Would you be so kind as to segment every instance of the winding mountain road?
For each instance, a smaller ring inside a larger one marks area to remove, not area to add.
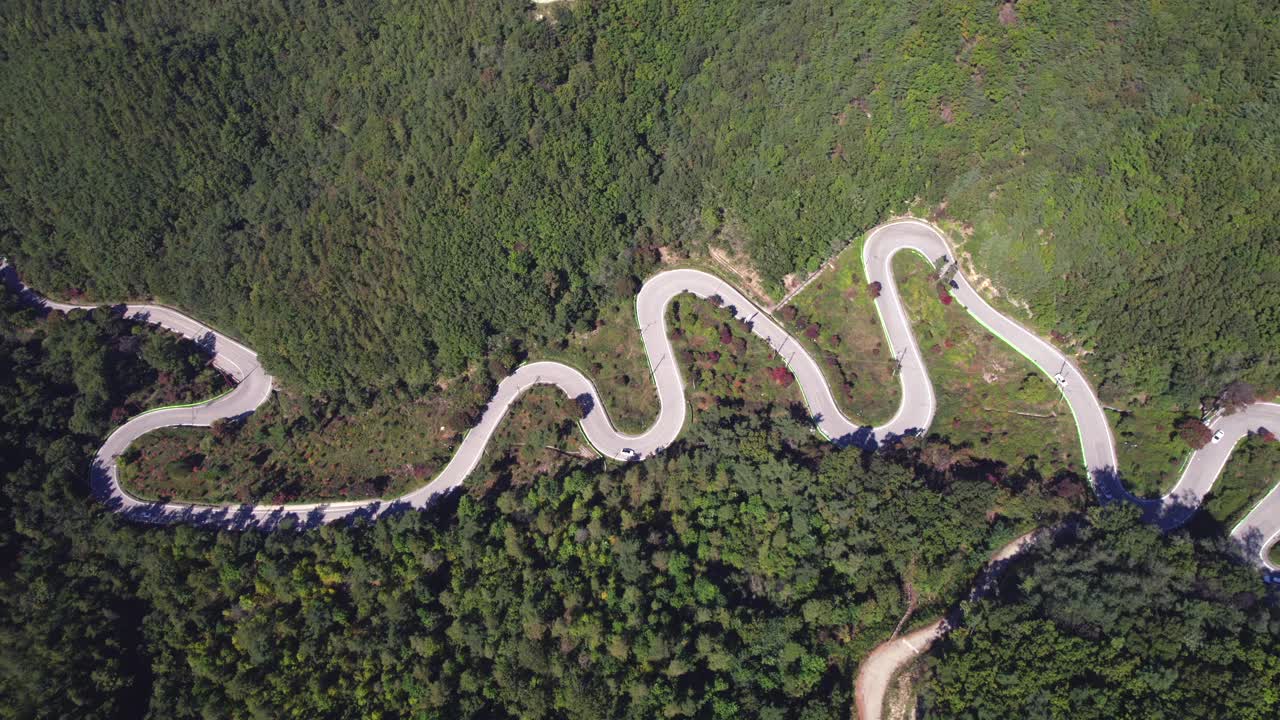
[[[137,437],[166,426],[203,426],[250,413],[269,398],[273,382],[251,349],[167,306],[126,304],[115,308],[127,317],[152,322],[202,343],[214,356],[214,363],[239,383],[231,393],[194,406],[156,409],[133,418],[109,435],[94,460],[91,483],[95,495],[116,510],[143,521],[215,523],[230,526],[272,526],[290,515],[306,523],[327,522],[355,515],[374,517],[395,506],[425,507],[437,495],[459,486],[480,462],[488,442],[513,403],[532,385],[551,384],[590,407],[580,425],[586,437],[601,454],[619,461],[641,460],[660,452],[682,431],[688,411],[683,378],[674,357],[667,326],[667,307],[674,297],[687,293],[702,298],[717,297],[783,358],[803,393],[818,430],[835,443],[871,448],[897,437],[925,432],[937,409],[934,390],[892,272],[892,259],[900,251],[915,251],[931,262],[951,262],[952,251],[940,233],[923,221],[908,219],[886,223],[871,231],[863,247],[863,260],[867,281],[881,283],[881,294],[875,303],[892,352],[900,357],[901,403],[891,420],[876,427],[862,426],[841,414],[820,366],[808,352],[767,314],[726,281],[696,269],[661,271],[646,282],[636,298],[637,319],[660,404],[658,419],[640,435],[621,434],[613,425],[593,383],[577,369],[553,361],[524,364],[503,380],[476,426],[468,432],[447,466],[428,484],[392,502],[378,500],[277,505],[212,506],[180,502],[149,502],[131,496],[119,485],[117,459]],[[1088,381],[1072,360],[1039,336],[991,307],[959,272],[952,296],[980,323],[1051,377],[1062,376],[1059,387],[1075,418],[1086,468],[1102,501],[1126,497],[1143,507],[1150,519],[1168,528],[1184,522],[1208,493],[1239,438],[1265,427],[1280,432],[1280,405],[1263,403],[1214,421],[1211,429],[1224,432],[1224,439],[1192,454],[1174,490],[1160,500],[1133,499],[1120,484],[1114,439],[1102,406]],[[1250,512],[1232,532],[1262,565],[1274,570],[1266,549],[1280,537],[1280,485]],[[62,313],[92,307],[47,301],[10,277],[8,282],[35,303]]]

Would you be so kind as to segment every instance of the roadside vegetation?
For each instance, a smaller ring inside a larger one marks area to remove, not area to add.
[[[140,497],[217,503],[276,502],[393,498],[428,483],[451,458],[464,433],[472,428],[497,384],[520,358],[511,350],[502,362],[492,362],[410,401],[380,402],[370,409],[347,416],[281,391],[242,424],[220,423],[212,429],[172,428],[143,436],[122,458],[121,484]],[[687,295],[674,300],[667,315],[677,360],[681,365],[693,417],[718,405],[749,413],[784,414],[807,420],[803,399],[778,357],[725,309]],[[501,424],[472,480],[483,483],[523,483],[535,474],[554,472],[595,454],[575,424],[582,411],[557,389],[536,388],[517,402]],[[599,351],[601,374],[630,372],[635,379],[606,395],[633,412],[634,432],[648,427],[657,416],[656,397],[645,360],[613,344],[627,335],[639,346],[638,332],[620,332],[620,308],[605,314],[601,328],[565,344],[583,354]],[[638,414],[642,396],[654,407],[646,417]]]
[[[891,354],[865,277],[861,251],[865,237],[859,237],[833,259],[831,267],[774,314],[786,330],[804,344],[822,368],[844,415],[860,424],[873,425],[889,420],[898,408],[901,395],[899,382],[894,373],[896,360]]]
[[[572,333],[563,339],[531,351],[531,358],[561,361],[578,368],[594,383],[616,427],[622,432],[637,434],[648,428],[657,416],[659,411],[656,387],[652,381],[636,317],[634,292],[627,297],[611,303],[599,311],[592,329]]]
[[[429,481],[443,467],[479,412],[481,391],[492,388],[522,357],[512,348],[502,358],[412,402],[386,403],[350,416],[322,416],[315,407],[282,393],[240,427],[221,426],[212,433],[189,429],[172,429],[146,436],[124,457],[122,483],[140,496],[218,502],[282,502],[398,496]],[[959,306],[941,301],[931,264],[904,253],[895,259],[895,273],[940,400],[930,437],[958,450],[944,461],[984,467],[995,478],[1081,474],[1073,420],[1050,382],[1027,361],[981,328]],[[710,302],[683,295],[673,301],[667,317],[694,417],[720,404],[747,412],[784,412],[802,421],[808,417],[803,398],[781,359],[726,310]],[[860,419],[855,398],[866,398],[888,416],[900,396],[883,333],[860,273],[860,247],[856,244],[838,258],[834,271],[821,277],[775,316],[818,357],[834,387],[841,389],[845,414]],[[572,335],[547,353],[568,360],[596,380],[612,418],[616,408],[625,431],[640,432],[657,416],[656,397],[629,302],[602,311],[594,329]],[[582,449],[571,439],[581,437],[571,420],[573,405],[555,390],[539,400],[521,399],[501,427],[478,475],[486,482],[521,482],[536,468],[548,470],[573,462]],[[854,366],[870,377],[851,377]]]
[[[210,428],[171,428],[145,435],[122,456],[121,484],[126,490],[144,497],[219,503],[271,502],[276,503],[325,499],[356,499],[398,495],[425,483],[447,462],[463,432],[472,428],[492,389],[481,369],[412,400],[390,398],[362,411],[344,415],[337,404],[316,403],[286,390],[274,393],[271,399],[241,423],[221,422]]]
[[[1258,502],[1280,482],[1280,444],[1272,433],[1265,436],[1253,434],[1238,443],[1213,489],[1205,501],[1202,510],[1228,533]]]
[[[572,458],[545,447],[573,443],[573,403],[548,388],[532,392],[496,447],[511,455],[486,459],[531,472],[479,478],[432,510],[303,532],[238,532],[129,524],[86,495],[83,479],[116,404],[84,402],[77,392],[132,365],[137,357],[114,351],[134,327],[99,314],[37,320],[29,312],[5,307],[0,364],[18,380],[3,385],[5,414],[0,419],[0,631],[0,695],[15,716],[134,717],[385,715],[472,717],[846,717],[858,661],[898,628],[915,628],[956,604],[990,552],[1032,528],[1076,518],[1090,501],[1078,477],[990,472],[983,464],[951,461],[965,450],[935,438],[868,455],[817,440],[808,419],[794,417],[795,390],[776,364],[743,371],[770,352],[711,304],[693,301],[672,307],[681,331],[676,344],[697,394],[714,392],[718,401],[695,411],[688,430],[659,458],[633,465]],[[1097,554],[1045,575],[1056,560],[1026,563],[1001,597],[1024,593],[1054,604],[1050,627],[1024,613],[985,622],[976,607],[974,633],[1004,633],[1054,644],[1031,676],[1000,664],[1017,643],[1000,639],[945,656],[931,702],[1024,709],[1023,695],[993,695],[986,666],[1046,692],[1045,677],[1168,659],[1158,639],[1175,622],[1216,652],[1176,661],[1188,675],[1246,690],[1234,695],[1245,707],[1266,709],[1276,643],[1255,573],[1217,561],[1211,546],[1163,536],[1129,518],[1103,526]],[[1154,702],[1152,683],[1104,671],[1084,679],[1123,703]],[[1095,639],[1092,622],[1112,638],[1112,617],[1079,613],[1102,606],[1129,623],[1124,647]],[[1116,663],[1073,662],[1081,645]],[[1215,695],[1196,684],[1191,700],[1209,712]],[[1262,663],[1257,688],[1236,675],[1254,670],[1237,656]],[[714,353],[744,352],[744,362],[710,362]],[[1119,563],[1126,571],[1093,578],[1087,572]]]
[[[5,316],[0,328],[5,344],[5,355],[0,365],[5,382],[0,385],[0,393],[13,395],[3,403],[4,412],[18,418],[47,411],[56,415],[63,406],[71,409],[70,421],[76,432],[96,432],[103,437],[131,417],[147,409],[200,401],[220,394],[233,387],[229,379],[210,365],[210,356],[191,341],[147,324],[122,319],[106,310],[76,311],[68,315],[54,312],[43,318],[33,310],[19,308],[13,295],[0,291]],[[27,383],[46,389],[49,407],[29,406],[17,401]]]
[[[1179,436],[1178,424],[1199,417],[1198,408],[1187,408],[1166,398],[1112,398],[1107,405],[1117,410],[1107,410],[1108,419],[1112,422],[1118,458],[1125,488],[1139,497],[1156,498],[1162,496],[1174,487],[1193,448]]]
[[[893,260],[895,276],[938,398],[938,409],[929,435],[945,438],[950,444],[966,448],[972,457],[998,461],[1023,472],[1047,475],[1072,474],[1084,478],[1084,469],[1074,419],[1056,387],[1037,367],[973,320],[941,287],[932,264],[914,254],[900,253]]]
[[[550,386],[535,386],[520,397],[498,428],[475,470],[467,479],[467,487],[477,498],[497,487],[526,486],[539,476],[560,474],[571,468],[584,466],[600,457],[577,425],[583,413],[581,406],[558,389]],[[419,487],[434,476],[426,476],[418,482]]]
[[[1007,469],[1047,475],[1084,473],[1073,418],[1052,382],[1032,364],[978,324],[959,305],[949,301],[931,262],[905,251],[893,259],[894,274],[938,398],[938,409],[928,435],[962,449],[955,461],[996,463]],[[775,316],[818,360],[846,416],[869,424],[891,418],[900,398],[900,381],[872,300],[876,292],[864,280],[861,253],[861,238],[835,258],[830,267]]]

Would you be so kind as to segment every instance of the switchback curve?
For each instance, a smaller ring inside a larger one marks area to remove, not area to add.
[[[119,485],[117,459],[138,437],[162,427],[207,426],[217,420],[244,416],[269,398],[273,383],[249,348],[172,309],[154,305],[119,305],[125,317],[149,321],[202,342],[213,352],[215,364],[239,381],[233,392],[193,407],[157,409],[135,417],[113,432],[95,456],[91,481],[95,496],[116,510],[143,521],[273,526],[288,515],[306,523],[328,522],[355,515],[375,517],[394,506],[425,507],[436,496],[462,484],[479,462],[493,433],[513,403],[534,384],[555,385],[572,398],[587,396],[591,409],[580,423],[585,436],[601,454],[619,461],[641,460],[664,450],[681,432],[688,412],[683,379],[675,361],[666,323],[666,310],[673,297],[688,293],[704,299],[715,297],[781,356],[795,377],[820,433],[837,443],[873,447],[895,437],[926,432],[936,409],[934,390],[892,272],[892,258],[902,250],[914,251],[935,264],[953,262],[949,245],[936,229],[921,220],[907,219],[888,222],[870,232],[862,250],[867,283],[880,282],[881,292],[875,303],[892,353],[900,357],[901,403],[890,421],[875,427],[862,426],[842,415],[817,362],[795,339],[733,286],[712,274],[690,269],[668,270],[646,281],[636,299],[637,320],[660,403],[658,419],[640,435],[621,434],[613,425],[593,383],[579,371],[562,363],[544,361],[525,364],[499,383],[497,392],[444,469],[430,483],[390,503],[382,500],[274,505],[213,506],[179,502],[149,502],[131,496]],[[1120,486],[1114,440],[1100,401],[1073,361],[1042,338],[991,307],[960,272],[951,293],[973,318],[1055,380],[1075,418],[1087,471],[1102,502],[1126,496],[1143,507],[1151,519],[1168,528],[1180,524],[1208,493],[1239,438],[1263,427],[1280,428],[1280,405],[1263,403],[1213,421],[1211,429],[1225,433],[1222,440],[1192,454],[1175,488],[1161,500],[1135,499]],[[1280,535],[1280,484],[1233,529],[1233,536],[1246,545],[1262,565],[1275,570],[1266,550]],[[93,307],[50,302],[19,285],[18,289],[51,310],[64,311]]]

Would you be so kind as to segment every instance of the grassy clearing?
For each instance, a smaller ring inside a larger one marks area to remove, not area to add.
[[[1115,396],[1104,386],[1099,391],[1116,438],[1118,460],[1126,487],[1135,494],[1144,497],[1159,497],[1173,488],[1190,449],[1178,436],[1175,425],[1181,419],[1198,414],[1197,408],[1183,406],[1168,398],[1143,395]],[[961,257],[967,258],[967,248],[1004,242],[1017,234],[1011,226],[996,218],[984,218],[970,225],[948,219],[944,209],[918,204],[911,209],[916,216],[927,217],[946,232]],[[1039,327],[1049,331],[1055,324],[1051,308],[1044,308],[1033,318],[1024,306],[1010,299],[1006,291],[995,295],[986,293],[988,302],[999,311],[1017,319],[1031,327]],[[1070,338],[1055,335],[1052,342],[1069,354],[1079,349]],[[974,276],[970,261],[964,265],[970,280],[982,286],[987,279]],[[1102,374],[1095,368],[1090,368],[1086,359],[1085,369],[1093,378]]]
[[[240,427],[205,430],[190,428],[165,429],[142,438],[123,458],[121,481],[132,493],[147,498],[196,500],[206,502],[295,502],[399,496],[428,482],[449,460],[462,436],[448,427],[448,405],[441,399],[400,408],[404,412],[390,412],[381,407],[353,416],[335,418],[312,426],[303,406],[278,395]],[[539,457],[548,445],[568,453],[582,450],[571,442],[577,432],[566,397],[556,389],[536,387],[512,406],[483,462],[511,455],[533,471],[543,466]]]
[[[566,339],[562,346],[531,351],[531,358],[557,360],[578,368],[594,382],[613,423],[622,432],[637,434],[648,428],[656,418],[659,410],[657,392],[651,378],[636,318],[635,299],[630,299],[607,307],[599,313],[596,327],[590,332],[573,334]]]
[[[1119,409],[1106,411],[1112,423],[1117,447],[1117,454],[1124,483],[1131,492],[1141,497],[1159,497],[1171,490],[1176,483],[1191,449],[1178,435],[1175,423],[1190,414],[1187,409],[1165,398],[1132,397],[1111,400],[1108,405]]]
[[[1001,462],[1009,467],[1046,476],[1063,471],[1079,472],[1082,467],[1076,431],[1069,411],[1056,389],[1031,363],[980,326],[957,304],[943,305],[936,291],[931,264],[913,253],[901,253],[894,258],[895,276],[940,402],[930,433],[968,450],[976,457]],[[861,252],[863,240],[858,240],[836,258],[831,268],[790,302],[795,314],[783,309],[776,315],[820,360],[845,415],[869,424],[890,418],[900,401],[900,383],[893,373],[894,364],[863,275]]]
[[[1280,480],[1280,443],[1265,440],[1256,436],[1250,436],[1241,442],[1235,449],[1221,475],[1203,504],[1203,511],[1227,529],[1235,526]]]
[[[930,433],[973,452],[975,456],[1000,462],[1027,474],[1050,476],[1064,471],[1079,474],[1084,470],[1072,413],[1053,384],[1035,366],[972,319],[957,303],[945,304],[939,299],[932,265],[915,254],[899,253],[893,260],[895,276],[938,397],[938,408]]]
[[[672,344],[686,384],[690,408],[689,424],[699,422],[700,412],[715,406],[733,405],[746,413],[784,414],[797,412],[803,400],[798,388],[777,371],[781,364],[775,353],[755,337],[726,310],[688,295],[674,300],[667,315],[673,333]],[[538,475],[562,472],[576,466],[585,466],[599,458],[575,422],[572,402],[555,388],[535,388],[524,396],[498,429],[478,469],[467,481],[472,492],[483,495],[498,487],[526,485]],[[656,402],[649,422],[657,416]]]
[[[568,467],[589,463],[599,457],[581,431],[576,419],[580,414],[575,402],[554,386],[535,386],[519,398],[497,429],[478,466],[467,479],[467,487],[471,492],[482,495],[499,485],[521,486],[529,484],[539,475],[557,473]]]
[[[900,253],[894,260],[894,272],[940,402],[931,433],[969,450],[977,457],[1002,462],[1015,469],[1047,475],[1066,470],[1078,473],[1082,466],[1072,417],[1053,385],[1036,367],[991,335],[957,305],[943,305],[935,291],[931,264],[913,253]],[[870,425],[890,418],[900,402],[901,392],[892,357],[866,283],[862,259],[863,238],[856,241],[833,260],[832,267],[790,302],[794,313],[782,308],[778,317],[820,361],[844,414]]]
[[[673,301],[668,317],[673,336],[673,348],[680,363],[693,418],[715,405],[736,407],[746,413],[787,412],[808,418],[802,394],[779,356],[764,342],[755,336],[727,310],[686,295]]]
[[[620,431],[633,434],[641,433],[649,427],[656,418],[659,409],[656,388],[652,381],[637,321],[634,296],[601,309],[595,328],[587,332],[573,333],[562,342],[552,346],[529,349],[529,358],[561,361],[578,368],[595,383],[611,419]],[[711,273],[737,283],[724,268],[711,261],[698,258],[680,258],[671,268],[691,268]],[[748,297],[759,304],[764,301],[755,293],[746,290]],[[677,300],[690,301],[692,295]],[[874,309],[867,305],[867,309],[874,315]]]
[[[864,237],[854,242],[833,260],[832,266],[775,314],[782,325],[802,342],[822,367],[843,414],[859,423],[872,425],[888,420],[897,409],[901,394],[897,379],[893,376],[894,364],[873,301],[869,295],[861,258]]]
[[[395,406],[381,404],[356,415],[318,418],[310,405],[278,392],[241,426],[223,426],[212,430],[173,428],[150,434],[139,440],[122,459],[121,481],[129,491],[147,498],[175,498],[208,502],[332,500],[397,495],[426,481],[441,469],[452,453],[458,434],[449,428],[449,409],[442,397]]]

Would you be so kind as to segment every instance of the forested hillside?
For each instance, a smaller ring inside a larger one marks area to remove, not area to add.
[[[1036,322],[1093,348],[1092,372],[1115,389],[1198,397],[1240,376],[1265,389],[1279,384],[1273,349],[1280,344],[1280,181],[1280,32],[1269,2],[991,2],[599,2],[584,0],[531,10],[522,2],[369,3],[279,2],[85,4],[55,1],[7,3],[0,10],[0,246],[43,291],[82,290],[99,299],[152,293],[245,338],[287,383],[361,404],[371,390],[422,387],[485,353],[501,334],[535,342],[589,323],[602,298],[626,296],[655,264],[659,246],[727,243],[747,249],[772,287],[788,272],[811,269],[837,245],[916,200],[974,228],[966,248],[998,284],[1031,304]]]
[[[1077,535],[1039,546],[1017,561],[994,595],[969,606],[964,627],[952,633],[935,650],[924,694],[924,718],[1164,718],[1168,717],[1262,719],[1276,717],[1280,710],[1280,610],[1266,598],[1254,572],[1239,564],[1231,542],[1220,537],[1191,540],[1181,533],[1169,537],[1140,522],[1131,506],[1113,506],[1093,513]]]

